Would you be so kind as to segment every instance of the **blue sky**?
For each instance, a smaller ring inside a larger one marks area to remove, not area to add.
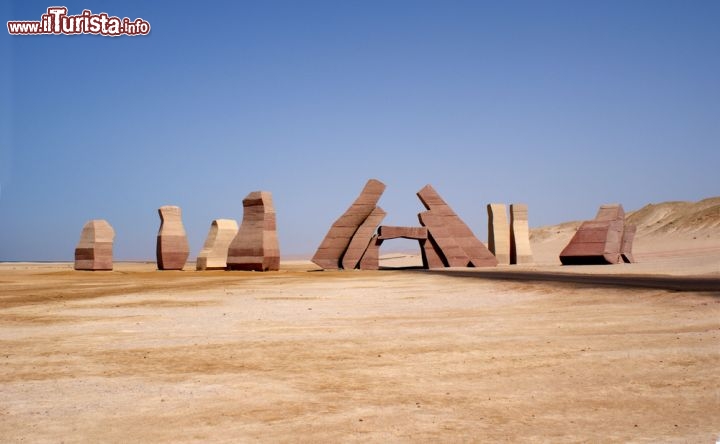
[[[10,36],[5,28],[0,38],[0,260],[71,260],[83,224],[89,219],[106,218],[116,229],[116,259],[154,259],[160,205],[181,205],[193,257],[199,252],[213,218],[242,218],[242,198],[253,190],[273,192],[282,255],[312,254],[333,221],[349,206],[368,178],[378,178],[389,186],[379,204],[388,212],[384,224],[415,225],[422,206],[414,193],[430,182],[482,240],[486,238],[487,202],[527,202],[531,227],[593,217],[600,203],[621,202],[627,210],[666,200],[696,200],[720,194],[720,1],[349,1],[177,2],[103,1],[61,2],[74,15],[88,9],[113,16],[144,19],[152,25],[151,35],[134,37],[70,36]],[[52,2],[16,1],[0,5],[3,27],[7,20],[38,20]]]

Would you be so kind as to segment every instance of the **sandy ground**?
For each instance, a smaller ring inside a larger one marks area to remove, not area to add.
[[[153,264],[118,263],[114,272],[74,272],[69,264],[0,264],[0,442],[662,442],[715,442],[720,436],[720,292],[675,291],[573,283],[489,279],[480,275],[466,278],[414,270],[349,271],[339,272],[317,271],[309,262],[283,262],[281,272],[158,272]],[[697,275],[720,280],[720,243],[711,237],[694,245],[678,238],[639,239],[636,248],[639,264],[598,267],[558,267],[549,251],[564,241],[549,236],[534,242],[537,263],[522,269],[528,272],[584,273],[598,275]],[[387,267],[415,265],[419,257],[387,253],[381,263]]]

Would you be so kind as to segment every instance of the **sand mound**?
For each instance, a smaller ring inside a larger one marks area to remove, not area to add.
[[[708,230],[720,231],[720,197],[714,197],[695,202],[668,202],[647,205],[639,210],[629,213],[627,221],[638,226],[638,234],[658,234],[678,232],[685,233],[703,232]]]

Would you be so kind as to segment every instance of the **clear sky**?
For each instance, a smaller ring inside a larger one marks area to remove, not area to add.
[[[381,179],[388,187],[379,204],[388,212],[384,224],[415,225],[422,206],[414,193],[430,182],[482,240],[487,238],[487,202],[528,203],[531,227],[593,217],[600,203],[621,202],[627,210],[666,200],[695,200],[720,195],[720,1],[424,1],[420,0],[236,1],[218,2],[90,1],[41,2],[33,1],[1,2],[0,15],[4,27],[7,20],[39,20],[48,6],[67,6],[71,15],[84,10],[151,22],[148,36],[107,37],[92,35],[10,36],[6,27],[0,35],[0,260],[71,260],[84,222],[104,217],[114,226],[116,259],[154,259],[160,205],[181,205],[193,257],[199,252],[213,218],[242,218],[242,199],[253,190],[273,192],[282,255],[313,254],[332,222],[348,207],[369,178]]]

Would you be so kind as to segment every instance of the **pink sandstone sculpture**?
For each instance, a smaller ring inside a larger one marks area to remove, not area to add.
[[[494,255],[476,238],[470,229],[430,185],[427,185],[416,194],[428,211],[423,212],[418,215],[421,225],[427,227],[430,239],[437,248],[438,255],[442,258],[445,265],[452,267],[476,267],[497,266],[498,262]]]
[[[379,270],[379,247],[378,238],[377,234],[372,237],[370,242],[367,247],[365,252],[362,257],[359,266],[361,270]]]
[[[636,232],[636,225],[625,225],[621,250],[621,257],[625,263],[634,263],[635,261],[632,252],[632,247],[634,239]]]
[[[371,245],[375,245],[371,241],[379,224],[380,224],[386,215],[386,213],[381,207],[375,207],[370,214],[362,223],[353,236],[341,260],[343,269],[353,269],[358,266],[366,251]]]
[[[233,270],[260,271],[279,271],[280,259],[280,253],[276,225],[276,215],[273,205],[271,193],[266,191],[256,191],[248,194],[243,201],[243,219],[240,227],[228,250],[227,265],[228,269]]]
[[[238,231],[238,225],[236,221],[231,219],[218,219],[212,221],[210,229],[203,247],[196,260],[196,270],[217,269],[225,269],[227,266],[227,259],[229,246],[235,237]]]
[[[635,232],[635,226],[626,226],[624,211],[620,203],[601,206],[594,220],[583,222],[564,250],[560,254],[560,260],[565,265],[602,264],[614,264],[633,261],[632,252],[632,243]]]
[[[429,237],[424,243],[421,243],[421,250],[423,265],[424,268],[429,269],[436,269],[445,267],[443,260],[439,252],[441,251],[439,246]]]
[[[90,220],[84,226],[82,230],[79,242],[75,249],[75,256],[74,269],[91,271],[102,270],[113,270],[113,251],[114,231],[110,224],[105,220]]]
[[[385,216],[385,211],[376,205],[385,189],[383,182],[371,179],[367,183],[357,199],[331,227],[312,259],[314,263],[324,269],[350,269],[375,270],[379,268],[379,248],[384,240],[398,238],[417,239],[420,245],[424,268],[438,268],[450,266],[462,267],[471,266],[497,266],[497,260],[475,236],[469,228],[452,210],[430,185],[418,192],[418,196],[428,210],[418,215],[423,227],[396,227],[379,225]]]
[[[510,264],[529,264],[533,263],[533,256],[529,238],[528,208],[526,204],[510,204]]]
[[[378,201],[385,189],[385,184],[372,178],[367,183],[356,200],[333,224],[311,260],[323,269],[338,269],[342,266],[341,259],[356,232],[376,207]]]
[[[499,264],[506,265],[510,265],[511,236],[507,216],[506,204],[487,204],[488,222],[488,248],[490,252],[494,254]]]
[[[156,253],[158,270],[182,270],[187,260],[189,253],[189,246],[185,230],[182,222],[181,209],[177,206],[161,206],[158,211],[161,221],[161,225],[157,236]]]

